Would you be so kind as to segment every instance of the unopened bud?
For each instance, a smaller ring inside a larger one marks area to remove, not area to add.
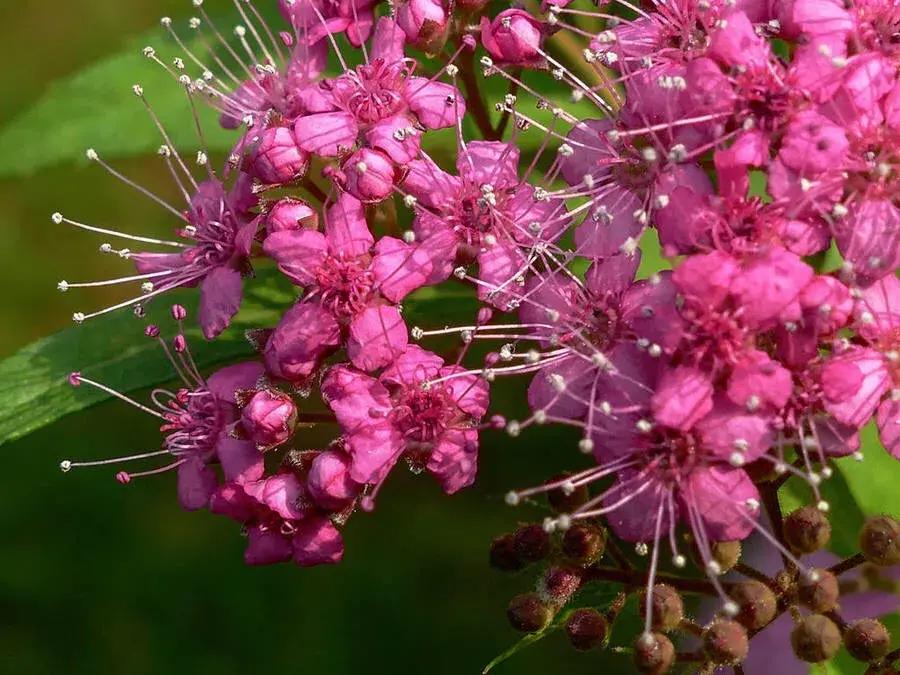
[[[805,606],[814,612],[821,613],[829,611],[836,607],[839,599],[839,584],[835,575],[827,570],[823,569],[814,569],[812,575],[801,576],[797,587],[798,599]]]
[[[587,608],[581,608],[573,612],[566,622],[565,629],[570,642],[575,649],[582,651],[587,651],[602,644],[605,640],[608,633],[608,623],[605,617],[595,609]]]
[[[547,626],[552,618],[552,611],[541,600],[536,593],[528,593],[516,596],[512,599],[507,608],[507,618],[514,629],[527,633],[533,633],[541,630]]]
[[[490,551],[490,566],[498,570],[510,572],[519,570],[524,566],[523,562],[519,557],[516,551],[515,544],[515,536],[511,533],[507,533],[496,538],[492,541]]]
[[[552,509],[557,513],[567,514],[575,511],[589,499],[588,489],[586,485],[576,486],[564,483],[559,487],[555,488],[547,493],[547,499]],[[555,477],[549,482],[556,483],[562,481],[567,477],[567,473]]]
[[[890,516],[878,516],[869,519],[865,524],[860,534],[859,541],[860,549],[868,561],[878,566],[890,566],[900,563],[900,522]]]
[[[297,417],[297,408],[291,397],[286,393],[274,390],[263,390],[254,394],[241,413],[241,425],[248,438],[261,448],[271,448],[282,444],[290,438],[296,425]]]
[[[566,531],[562,540],[562,549],[566,556],[575,562],[586,565],[596,562],[602,555],[605,549],[606,537],[602,529],[588,524],[575,524]]]
[[[550,553],[551,543],[550,537],[541,524],[533,524],[519,528],[514,535],[514,544],[516,553],[523,562],[527,563],[531,563],[539,561],[545,558]]]
[[[673,643],[662,633],[651,633],[639,636],[634,645],[634,663],[637,670],[646,675],[662,675],[670,671],[676,660],[676,655]]]
[[[716,620],[705,631],[703,637],[703,648],[708,658],[716,665],[735,665],[742,662],[746,658],[749,648],[749,640],[745,627],[733,620]]]
[[[792,550],[798,553],[805,554],[812,553],[821,549],[828,544],[831,534],[831,526],[825,514],[814,506],[806,506],[796,510],[787,516],[784,523],[784,538]]]
[[[794,653],[800,659],[809,663],[817,663],[830,659],[837,651],[841,644],[841,635],[839,629],[832,620],[822,614],[812,614],[801,619],[791,634],[791,642]]]
[[[539,593],[542,599],[551,607],[559,608],[566,604],[581,586],[583,570],[568,567],[558,566],[551,566],[546,571],[539,583]]]
[[[741,541],[729,541],[727,542],[716,542],[711,545],[711,554],[713,559],[719,566],[721,573],[725,573],[733,568],[740,558],[742,550]]]
[[[891,636],[884,624],[875,619],[865,618],[855,622],[845,629],[843,638],[844,644],[851,655],[858,660],[868,662],[880,659],[886,655],[890,649],[891,643]]]
[[[740,609],[734,619],[749,630],[756,631],[768,625],[775,618],[777,611],[777,600],[772,590],[764,584],[755,580],[749,580],[734,584],[729,591],[729,595]]]
[[[676,589],[666,584],[656,584],[653,588],[651,595],[651,625],[655,631],[667,632],[675,629],[681,622],[684,617],[684,607],[682,598]],[[642,616],[645,616],[647,602],[645,590],[639,600]]]

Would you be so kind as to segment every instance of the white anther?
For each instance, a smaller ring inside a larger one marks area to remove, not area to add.
[[[365,173],[368,169],[367,165],[364,161],[360,161],[355,164],[355,166],[356,170],[361,173]]]
[[[721,566],[718,562],[714,560],[710,560],[705,566],[707,573],[715,576],[722,574],[722,570]]]
[[[662,350],[660,345],[654,343],[650,345],[647,351],[650,356],[656,358],[660,357],[662,353]]]
[[[558,393],[562,393],[566,388],[566,384],[565,380],[562,376],[557,373],[552,373],[548,376],[548,380],[552,388]]]
[[[640,542],[635,545],[635,553],[642,557],[648,555],[649,549],[648,545],[644,542]]]
[[[505,503],[510,506],[517,506],[520,502],[520,498],[518,494],[513,491],[509,491],[505,496]]]
[[[609,416],[612,414],[612,406],[609,401],[603,400],[597,405],[602,414]]]
[[[52,214],[51,218],[52,222],[56,224],[60,224],[63,222],[64,218],[62,214],[58,212]]]
[[[72,317],[74,322],[79,324],[83,322],[85,320],[85,316],[84,313],[80,312],[75,312]]]
[[[628,237],[625,241],[619,248],[620,251],[626,255],[630,256],[634,254],[639,247],[639,241],[632,237]]]
[[[658,155],[656,151],[653,147],[647,146],[642,151],[642,156],[645,161],[650,162],[654,162],[658,159]]]
[[[760,507],[760,503],[757,499],[753,498],[749,498],[744,502],[746,507],[751,511],[757,511]]]
[[[509,436],[513,437],[517,437],[521,432],[521,426],[519,422],[514,420],[510,420],[506,426],[506,431]]]
[[[832,209],[832,216],[838,219],[845,217],[849,212],[847,208],[844,204],[839,203],[834,205]]]
[[[85,151],[86,158],[90,161],[97,161],[99,157],[97,152],[92,148],[90,148]]]
[[[563,143],[558,149],[559,154],[564,157],[569,157],[574,154],[574,150],[571,145],[567,144],[568,143]]]
[[[729,463],[734,467],[739,467],[743,466],[746,462],[746,458],[741,452],[735,451],[730,454],[729,459]]]
[[[818,510],[824,513],[830,511],[830,504],[824,500],[820,500],[816,506]]]
[[[407,230],[403,232],[402,238],[405,243],[410,244],[414,243],[416,240],[416,233],[412,230]]]
[[[739,606],[734,601],[730,600],[724,603],[722,607],[722,612],[727,616],[732,617],[737,616],[740,610]]]
[[[678,554],[672,557],[672,562],[673,566],[680,569],[686,567],[686,558],[682,555]]]
[[[69,460],[62,460],[59,465],[61,472],[66,473],[70,471],[72,467],[72,462]]]
[[[589,438],[583,438],[579,440],[578,447],[580,451],[585,454],[588,454],[592,452],[594,448],[594,442]]]
[[[148,294],[154,291],[154,285],[151,281],[147,281],[141,284],[141,290],[144,294]]]
[[[132,86],[132,90],[135,95],[139,97],[142,97],[144,92],[142,86],[138,84],[136,84]]]
[[[665,194],[658,194],[654,199],[655,206],[660,209],[665,208],[670,202],[670,197]]]
[[[448,64],[445,69],[446,73],[451,77],[455,77],[459,72],[459,68],[453,64]]]
[[[556,521],[550,517],[546,517],[543,521],[542,527],[545,532],[550,533],[554,532],[556,529]]]
[[[542,410],[538,410],[534,412],[533,417],[535,423],[541,425],[547,423],[547,415],[546,411]]]
[[[641,419],[636,422],[636,427],[639,431],[643,433],[649,433],[652,429],[652,424],[649,420],[645,419]]]
[[[57,289],[62,292],[65,292],[69,290],[69,285],[67,281],[63,280],[57,283]]]
[[[424,335],[424,330],[420,327],[416,326],[411,329],[411,337],[415,340],[420,340]]]
[[[559,530],[564,531],[568,530],[572,526],[572,521],[570,516],[566,514],[562,514],[556,519],[556,524]]]
[[[461,266],[454,269],[454,276],[459,279],[464,279],[466,276],[466,268]]]

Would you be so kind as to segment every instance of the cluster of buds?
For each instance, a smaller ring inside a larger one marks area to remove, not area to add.
[[[203,378],[183,337],[184,308],[173,309],[179,335],[163,345],[185,387],[156,394],[148,407],[77,373],[71,383],[95,385],[163,419],[163,450],[126,459],[167,457],[171,464],[141,473],[119,473],[120,481],[177,467],[181,504],[233,517],[249,535],[247,562],[335,563],[343,553],[340,529],[355,511],[370,511],[394,466],[432,473],[448,495],[474,483],[481,432],[491,428],[518,437],[537,424],[574,428],[572,461],[590,465],[506,496],[512,507],[546,494],[553,514],[494,541],[490,561],[503,571],[543,565],[536,591],[515,597],[507,611],[513,627],[531,634],[563,626],[576,649],[603,648],[634,595],[645,627],[627,648],[641,673],[666,673],[679,661],[739,671],[753,658],[752,643],[783,615],[795,622],[788,643],[804,662],[826,661],[843,643],[851,655],[885,671],[898,659],[877,619],[842,619],[840,575],[860,566],[897,564],[897,521],[888,515],[867,522],[857,555],[827,568],[807,560],[831,540],[830,504],[820,487],[843,462],[863,459],[860,431],[872,422],[888,454],[900,459],[900,83],[899,12],[893,0],[680,0],[577,8],[568,0],[549,0],[537,12],[515,7],[493,15],[484,1],[279,0],[284,26],[267,26],[251,1],[243,0],[233,49],[197,0],[191,30],[208,31],[220,49],[200,55],[163,19],[184,54],[168,64],[149,46],[144,55],[171,73],[190,99],[204,98],[235,133],[234,148],[218,169],[205,147],[197,155],[200,179],[174,147],[139,85],[134,90],[164,138],[160,154],[185,201],[177,207],[129,181],[91,149],[87,157],[167,209],[177,226],[171,239],[136,236],[53,215],[53,221],[140,244],[142,251],[100,246],[134,263],[137,274],[110,281],[59,284],[60,289],[138,281],[141,293],[101,312],[74,314],[77,322],[129,305],[141,316],[147,303],[172,289],[199,287],[198,323],[209,340],[228,330],[256,262],[269,263],[301,291],[275,324],[249,332],[257,358]],[[407,299],[425,289],[439,299],[445,288],[467,288],[482,306],[466,325],[411,325]],[[489,388],[502,380],[527,390],[528,413],[520,420],[489,412]],[[601,581],[622,587],[609,606],[574,608],[584,587]],[[744,559],[751,535],[778,555],[781,571],[761,571]],[[778,491],[791,478],[806,492],[808,505],[782,515]],[[334,440],[324,449],[303,446],[308,425],[329,426]],[[685,593],[713,597],[712,617],[692,619]],[[488,104],[478,83],[483,77],[503,81],[507,93]],[[463,345],[440,356],[425,341],[452,335]]]

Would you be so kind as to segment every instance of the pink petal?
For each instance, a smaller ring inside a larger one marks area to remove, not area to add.
[[[268,339],[264,352],[266,368],[273,376],[290,381],[300,381],[312,374],[324,358],[341,345],[341,334],[340,327],[331,313],[314,303],[301,301],[288,310]]]
[[[304,229],[277,231],[266,237],[263,246],[264,252],[277,263],[280,270],[293,281],[302,287],[314,284],[316,280],[316,275],[327,253],[327,241],[324,235],[320,232]]]
[[[179,501],[183,509],[191,511],[205,508],[209,505],[211,497],[217,488],[217,478],[215,472],[203,461],[196,457],[191,457],[178,466],[178,489]]]
[[[628,501],[616,508],[607,515],[607,522],[615,534],[621,539],[631,542],[653,542],[656,528],[657,515],[663,503],[663,487],[653,476],[640,478],[636,472],[622,472],[613,487],[622,486],[609,494],[602,502],[606,508],[628,497]],[[664,514],[661,526],[661,534],[668,533],[668,520]]]
[[[826,396],[824,408],[840,422],[859,428],[863,426],[875,412],[881,398],[890,388],[890,375],[881,355],[873,350],[857,347],[853,347],[829,360],[822,371],[822,383]]]
[[[212,269],[203,280],[200,291],[201,295],[198,313],[198,319],[204,335],[208,339],[213,339],[228,327],[231,319],[239,309],[243,294],[241,273],[237,270],[227,266],[220,266]]]
[[[437,377],[444,364],[443,359],[433,353],[413,344],[408,346],[382,374],[380,380],[386,383],[398,386],[409,387],[417,386],[423,382]]]
[[[402,184],[403,190],[414,197],[424,206],[441,211],[454,208],[454,203],[462,189],[460,179],[441,170],[428,156],[411,161],[406,167],[408,172]]]
[[[415,126],[415,122],[405,115],[397,115],[380,121],[367,130],[364,134],[366,142],[371,147],[384,153],[395,163],[399,165],[405,165],[411,162],[419,155],[421,144],[421,133]]]
[[[791,373],[786,369],[771,359],[763,352],[756,350],[750,350],[735,365],[728,382],[728,397],[738,405],[754,408],[766,403],[775,409],[781,409],[790,398],[793,386]]]
[[[680,366],[672,370],[665,371],[654,395],[651,401],[651,406],[655,420],[663,425],[684,431],[689,430],[713,408],[712,396],[713,392],[712,382],[704,372],[688,366]]]
[[[302,116],[297,119],[294,126],[294,133],[298,147],[308,152],[324,157],[335,157],[348,151],[355,145],[359,131],[355,117],[348,112],[327,112]]]
[[[374,238],[367,224],[364,207],[360,201],[351,195],[344,193],[338,199],[327,211],[325,221],[325,231],[330,252],[334,255],[350,255],[357,256],[367,254],[374,243]]]
[[[477,471],[478,445],[478,432],[473,429],[450,429],[440,436],[437,440],[428,461],[427,468],[440,482],[446,494],[453,494],[461,489],[469,486],[474,482]]]
[[[373,371],[389,364],[403,352],[408,343],[408,328],[396,307],[391,305],[381,305],[367,308],[352,319],[349,328],[349,337],[347,343],[347,353],[354,366],[366,371]]]
[[[279,532],[266,529],[257,526],[250,529],[248,533],[248,544],[245,551],[244,560],[247,565],[266,565],[284,562],[290,559],[292,551],[290,539],[286,537]]]
[[[471,141],[466,147],[466,151],[457,158],[457,171],[464,181],[479,187],[486,184],[492,185],[495,189],[514,186],[518,183],[519,150],[511,144],[491,141]]]
[[[405,41],[405,34],[392,18],[382,17],[376,23],[370,51],[370,60],[383,59],[386,64],[391,64],[403,58],[404,54],[403,50]]]
[[[774,436],[769,417],[750,413],[743,407],[739,407],[726,400],[720,398],[716,400],[712,411],[696,424],[696,428],[702,439],[704,452],[725,462],[740,464],[751,462],[763,455],[769,450],[774,440]]]
[[[418,245],[409,244],[399,239],[385,236],[380,239],[376,245],[371,267],[381,293],[392,302],[401,302],[405,296],[426,284],[433,273],[434,263],[429,252]]]
[[[417,117],[420,123],[427,129],[440,129],[453,126],[463,117],[466,111],[465,101],[461,93],[457,88],[450,84],[438,81],[430,81],[426,78],[420,77],[410,77],[407,81],[405,96],[410,109]]]
[[[220,401],[234,405],[236,404],[235,395],[239,390],[250,389],[255,386],[264,373],[263,365],[256,361],[248,361],[224,367],[220,369],[207,378],[206,384],[211,393]]]
[[[227,433],[222,433],[216,445],[216,454],[222,466],[226,481],[240,483],[260,480],[264,472],[264,466],[263,455],[252,442],[228,437]]]
[[[487,382],[480,376],[472,374],[458,376],[441,384],[448,390],[452,399],[461,410],[477,420],[484,416],[489,404],[489,390]],[[439,373],[440,377],[466,372],[466,369],[460,366],[450,365],[442,368]]]
[[[680,496],[686,508],[692,508],[699,516],[707,536],[714,542],[742,540],[754,531],[753,523],[758,517],[759,492],[744,470],[712,466],[694,470],[688,477]]]
[[[299,523],[291,542],[294,562],[301,566],[313,566],[323,564],[334,564],[342,561],[344,550],[343,543],[340,533],[330,521],[324,518],[311,518]]]
[[[877,410],[877,422],[880,434],[881,441],[887,452],[896,459],[900,460],[900,401],[891,397],[884,401]]]

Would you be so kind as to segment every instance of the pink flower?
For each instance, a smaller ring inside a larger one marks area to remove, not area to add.
[[[312,462],[309,470],[307,487],[311,496],[320,507],[328,509],[345,509],[358,495],[362,486],[351,478],[350,473],[352,462],[350,455],[342,449],[333,449],[318,454]]]
[[[453,493],[473,483],[477,469],[478,425],[488,406],[488,388],[485,381],[457,366],[446,366],[440,357],[411,344],[377,379],[347,366],[336,366],[328,372],[322,386],[323,396],[334,411],[344,432],[351,460],[350,476],[355,482],[381,484],[397,461],[404,456],[415,466],[426,468],[438,479],[447,493]]]
[[[284,230],[293,230],[310,229],[314,230],[318,228],[318,213],[305,201],[289,197],[285,197],[276,202],[268,211],[266,215],[266,233],[270,234]]]
[[[447,31],[449,25],[447,8],[443,0],[407,0],[397,6],[397,23],[404,32],[408,43],[430,53],[437,53],[446,41]]]
[[[308,229],[279,231],[269,235],[264,242],[264,250],[291,280],[305,289],[305,295],[294,308],[288,311],[269,339],[266,349],[267,366],[274,375],[290,380],[299,380],[311,375],[321,360],[346,340],[350,359],[359,368],[373,370],[388,364],[405,349],[408,339],[407,328],[394,303],[427,282],[431,273],[431,263],[412,246],[394,238],[384,237],[376,245],[367,225],[362,204],[346,193],[326,213],[324,233]]]
[[[502,308],[513,298],[518,279],[527,270],[528,250],[542,242],[552,242],[562,233],[569,219],[564,202],[560,199],[542,198],[538,190],[517,178],[519,151],[511,144],[473,140],[457,156],[457,176],[449,175],[428,159],[415,160],[409,164],[409,173],[403,183],[403,189],[418,200],[413,226],[417,239],[434,257],[434,281],[441,281],[450,275],[454,258],[461,263],[476,259],[479,265],[478,292],[480,298]]]
[[[404,34],[393,20],[383,17],[378,21],[370,50],[368,63],[322,83],[319,88],[323,103],[322,109],[298,118],[293,128],[299,147],[305,151],[325,157],[334,157],[353,150],[359,142],[382,152],[398,164],[404,164],[419,153],[420,142],[418,124],[427,129],[438,129],[454,125],[466,110],[461,95],[453,86],[413,75],[411,61],[403,57]]]
[[[526,11],[519,9],[509,9],[501,12],[492,20],[482,16],[481,23],[481,41],[488,53],[499,63],[505,63],[522,66],[535,66],[544,60],[540,52],[543,38],[543,25]]]
[[[308,168],[309,155],[298,147],[289,128],[274,125],[264,130],[256,141],[252,143],[252,148],[246,168],[248,174],[265,185],[279,185],[292,182],[302,177]]]
[[[245,553],[245,562],[250,565],[267,565],[292,560],[302,566],[337,563],[343,558],[343,544],[340,534],[330,520],[318,514],[307,504],[306,491],[300,481],[291,473],[281,473],[256,480],[230,482],[218,489],[212,498],[210,508],[212,512],[227,516],[241,523],[247,528],[248,544]]]
[[[278,0],[279,8],[284,18],[312,43],[323,41],[327,42],[326,35],[344,33],[351,44],[358,48],[369,38],[375,21],[374,12],[379,0]]]
[[[200,285],[201,300],[198,318],[206,338],[212,339],[223,331],[239,308],[242,297],[242,274],[248,266],[251,247],[260,222],[249,210],[258,202],[249,192],[249,185],[245,175],[241,174],[230,192],[219,180],[210,180],[200,184],[192,198],[190,208],[185,215],[186,225],[178,231],[179,235],[190,242],[178,253],[134,253],[130,255],[138,272],[152,279],[149,298],[180,286]]]

